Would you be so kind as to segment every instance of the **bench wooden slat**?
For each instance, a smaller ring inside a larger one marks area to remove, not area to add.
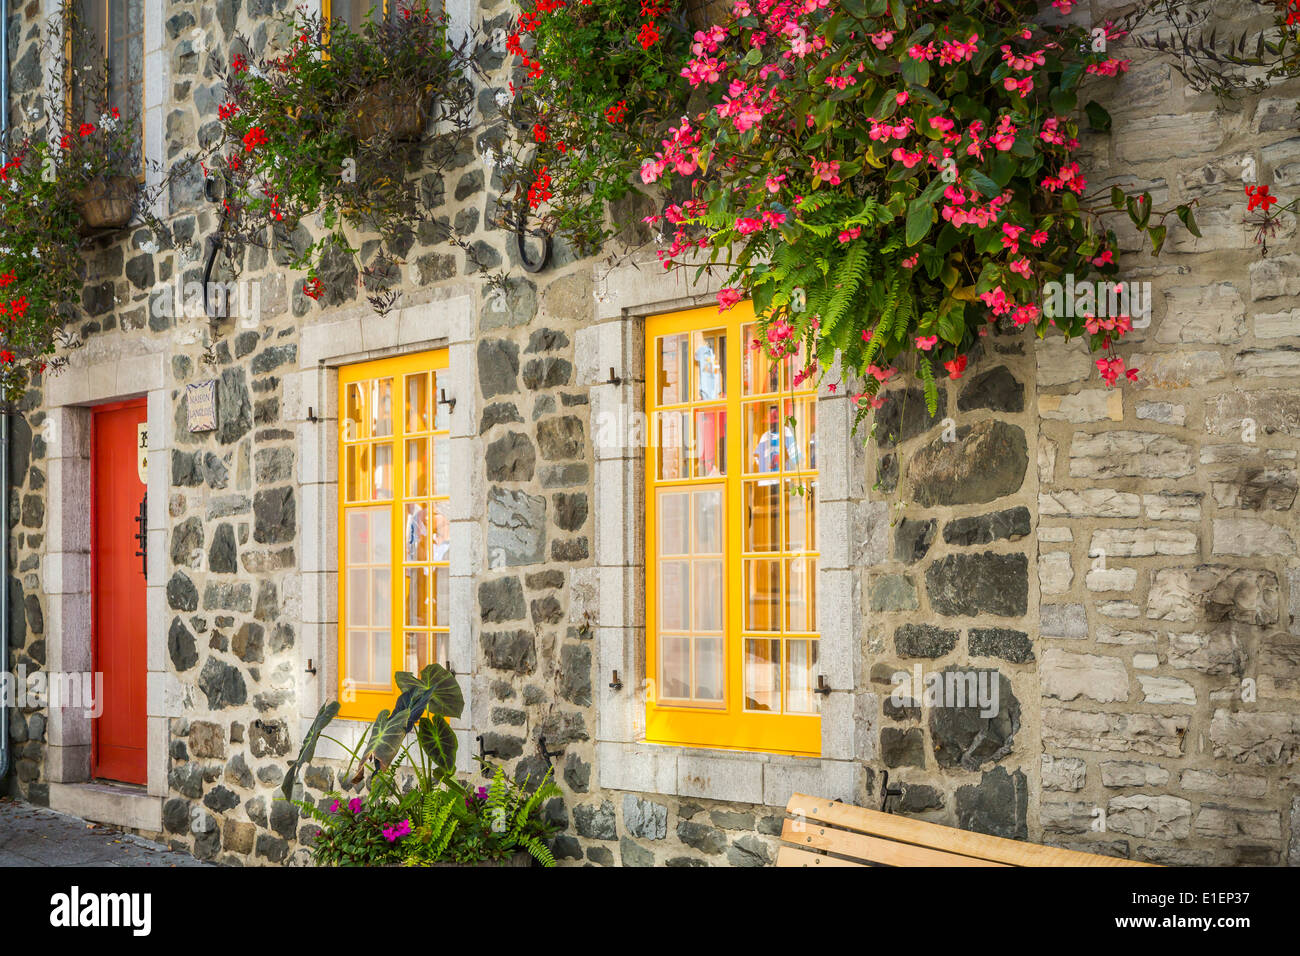
[[[873,836],[929,848],[939,848],[949,853],[1016,866],[1077,866],[1102,867],[1151,866],[1147,863],[1045,846],[972,832],[832,801],[796,792],[790,799],[786,810],[792,815]]]
[[[868,864],[855,862],[836,857],[822,855],[789,846],[780,846],[778,853],[776,866],[781,867],[863,867]]]
[[[946,866],[969,867],[1000,867],[1006,864],[946,852],[939,850],[821,826],[816,823],[804,823],[802,832],[795,831],[796,821],[785,820],[781,839],[798,846],[830,852],[889,866]]]

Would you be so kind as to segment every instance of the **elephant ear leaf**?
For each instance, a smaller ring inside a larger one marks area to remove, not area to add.
[[[364,747],[358,756],[360,764],[351,782],[358,783],[363,779],[368,759],[374,759],[377,769],[381,770],[389,766],[401,750],[402,742],[407,732],[409,711],[400,709],[391,713],[385,709],[380,712],[372,725]]]
[[[400,694],[395,706],[396,710],[408,709],[410,713],[407,733],[426,711],[453,718],[461,717],[464,707],[463,695],[457,679],[448,669],[438,664],[429,664],[420,673],[418,677],[409,672],[399,672],[395,678]]]
[[[312,759],[319,738],[324,729],[340,711],[339,701],[331,701],[323,706],[314,719],[303,740],[298,756],[290,766],[282,785],[282,791],[287,799],[291,799],[293,789],[299,769]]]
[[[456,735],[446,720],[439,717],[434,718],[422,717],[418,720],[417,739],[423,751],[439,769],[449,772],[454,772],[458,743]]]

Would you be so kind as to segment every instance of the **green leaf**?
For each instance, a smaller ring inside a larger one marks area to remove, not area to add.
[[[363,779],[368,759],[373,759],[378,770],[386,769],[400,752],[403,740],[407,732],[410,710],[389,711],[385,709],[380,712],[371,725],[365,745],[359,755],[359,765],[356,773],[352,779],[352,783],[359,783]]]
[[[441,769],[447,772],[454,772],[458,744],[457,737],[447,721],[440,717],[432,719],[428,717],[421,717],[417,724],[416,734],[418,743],[425,754]]]
[[[331,700],[319,710],[303,739],[298,756],[290,766],[281,787],[286,799],[290,799],[299,769],[309,762],[313,756],[317,742],[324,729],[340,711],[340,702]]]
[[[432,662],[424,668],[418,678],[409,672],[398,672],[394,679],[401,693],[395,704],[395,710],[410,710],[412,723],[405,729],[409,732],[415,721],[427,711],[440,715],[456,718],[461,716],[464,706],[463,696],[459,683],[451,672],[441,665]]]
[[[1110,130],[1112,121],[1110,115],[1100,104],[1094,100],[1088,102],[1085,107],[1085,112],[1092,127],[1096,130],[1105,132]]]
[[[1118,210],[1124,209],[1127,197],[1123,190],[1118,186],[1113,186],[1111,192],[1111,197],[1112,205]]]
[[[1148,233],[1153,243],[1153,255],[1159,255],[1165,240],[1167,227],[1163,225],[1160,225],[1149,228]]]
[[[1191,206],[1186,204],[1177,207],[1176,212],[1178,217],[1183,224],[1194,237],[1200,238],[1202,235],[1194,219]]]
[[[923,193],[909,203],[906,219],[905,232],[905,241],[908,246],[913,246],[928,234],[931,224],[934,199],[928,197]]]
[[[968,172],[966,177],[979,191],[984,198],[991,198],[1000,194],[1001,186],[982,171],[976,169]]]
[[[895,25],[898,30],[902,30],[906,24],[906,7],[903,0],[889,0],[889,6]]]

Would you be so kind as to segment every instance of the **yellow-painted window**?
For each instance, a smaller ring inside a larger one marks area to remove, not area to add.
[[[342,716],[366,719],[394,703],[397,693],[393,678],[397,671],[419,672],[428,662],[448,663],[449,473],[448,406],[438,400],[446,385],[447,351],[440,350],[344,367],[339,373],[339,494],[339,688]]]
[[[820,754],[819,696],[816,687],[819,642],[816,627],[816,403],[814,377],[795,388],[794,376],[803,363],[800,355],[775,363],[752,345],[758,331],[750,305],[744,303],[720,315],[715,306],[646,319],[647,408],[651,437],[646,459],[648,740],[661,743],[804,754]]]
[[[342,20],[350,29],[357,30],[368,20],[378,21],[391,7],[395,15],[400,5],[394,0],[322,0],[322,18],[327,21],[334,19]]]

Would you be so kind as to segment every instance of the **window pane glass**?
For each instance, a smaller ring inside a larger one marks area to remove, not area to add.
[[[429,375],[425,373],[406,375],[406,431],[411,434],[429,431]]]
[[[689,629],[689,561],[668,561],[661,564],[660,583],[660,624],[663,630],[685,631]]]
[[[725,397],[726,332],[721,329],[702,332],[695,332],[693,338],[694,388],[693,401],[715,401]]]
[[[405,604],[405,625],[409,627],[428,627],[432,622],[429,617],[430,595],[429,568],[407,568],[405,574],[406,599]]]
[[[449,422],[450,406],[439,402],[449,385],[449,374],[447,370],[439,370],[433,374],[433,393],[431,399],[434,406],[434,422],[433,426],[435,430],[449,430]]]
[[[779,631],[781,627],[781,614],[780,561],[767,559],[745,559],[746,608],[746,629],[752,631]]]
[[[433,486],[431,490],[432,495],[444,496],[450,494],[450,469],[449,438],[445,436],[436,436],[433,440]]]
[[[435,504],[433,508],[433,533],[431,559],[436,562],[443,562],[448,561],[450,544],[449,538],[450,532],[449,520],[445,509]]]
[[[449,612],[450,608],[449,597],[449,572],[447,568],[432,568],[434,583],[432,616],[434,625],[441,626],[449,626]]]
[[[346,555],[345,559],[348,564],[359,564],[366,563],[370,550],[370,514],[376,509],[348,509],[346,513]]]
[[[369,683],[369,676],[370,657],[369,650],[369,637],[366,631],[348,631],[345,675],[346,679],[360,683]]]
[[[746,481],[744,485],[745,549],[749,552],[781,551],[780,526],[780,485],[776,480]]]
[[[724,672],[723,653],[723,642],[721,638],[698,638],[694,640],[695,658],[695,680],[694,695],[695,699],[716,701],[723,699],[723,676]]]
[[[797,452],[793,453],[796,467],[816,469],[816,439],[817,425],[815,400],[802,399],[792,404],[795,421],[795,431]],[[792,466],[787,462],[787,469]],[[788,407],[793,403],[785,403]]]
[[[347,486],[347,501],[363,501],[370,500],[370,481],[369,477],[370,459],[370,449],[368,445],[354,445],[347,448],[346,482]]]
[[[429,551],[430,536],[429,521],[429,505],[422,503],[414,503],[405,505],[404,560],[408,562],[422,562],[430,560]]]
[[[660,492],[658,499],[659,509],[659,550],[661,555],[684,555],[690,552],[688,502],[690,497],[688,492]]]
[[[658,341],[658,353],[657,358],[658,376],[657,405],[682,404],[688,400],[689,390],[689,337],[685,333],[661,337]]]
[[[371,683],[378,685],[391,684],[393,672],[391,661],[392,648],[390,643],[391,639],[387,633],[372,633],[371,656],[372,663],[370,679]]]
[[[429,493],[429,481],[428,462],[429,450],[428,439],[410,439],[406,443],[405,478],[407,497],[426,497]]]
[[[406,632],[405,637],[404,660],[403,669],[414,674],[419,674],[424,667],[433,662],[430,658],[430,635],[426,633],[414,632]]]
[[[434,646],[434,662],[441,663],[445,666],[451,667],[449,660],[449,634],[440,632],[436,632],[432,635]]]
[[[689,697],[690,683],[690,642],[689,638],[669,637],[661,640],[660,685],[660,695],[667,698],[684,699]]]
[[[795,470],[802,459],[796,430],[783,418],[780,406],[776,403],[765,402],[748,404],[745,409],[747,462],[746,467],[748,472],[769,473],[779,471],[783,465],[788,470]]]
[[[793,632],[811,632],[816,630],[815,584],[816,558],[793,558],[787,562],[787,613],[786,630]]]
[[[773,712],[780,710],[780,640],[746,640],[744,665],[745,699],[745,710]]]
[[[377,437],[384,437],[393,435],[393,383],[391,378],[384,378],[374,381],[374,408],[372,409],[373,435]]]
[[[675,480],[689,477],[689,468],[688,464],[690,436],[688,412],[661,412],[656,414],[654,440],[658,448],[659,473],[658,478],[666,480]]]
[[[353,569],[348,572],[346,585],[347,589],[346,596],[347,611],[346,616],[347,624],[355,626],[366,626],[370,624],[369,587],[369,572],[364,569]]]
[[[779,392],[782,387],[779,365],[771,360],[763,347],[755,347],[760,341],[760,332],[755,324],[749,324],[744,327],[744,349],[742,361],[743,395],[748,396]]]
[[[712,490],[698,491],[693,494],[695,526],[694,554],[720,554],[723,549],[722,516],[722,490]]]
[[[817,713],[816,695],[813,691],[818,657],[818,640],[788,640],[786,644],[787,653],[786,662],[786,711],[792,713]]]
[[[375,627],[390,627],[392,615],[391,573],[388,568],[379,568],[371,570],[371,581],[372,621]]]
[[[379,443],[372,446],[372,451],[374,455],[373,484],[373,500],[388,500],[393,498],[394,485],[393,450],[392,445]]]
[[[716,477],[726,474],[726,409],[708,409],[695,411],[695,445],[697,456],[694,474],[698,477]]]
[[[350,442],[371,436],[368,411],[368,382],[350,383],[346,390],[346,412],[343,430],[344,439]]]
[[[386,565],[390,563],[392,553],[390,520],[391,512],[387,506],[365,509],[369,517],[370,544],[369,563]]]
[[[693,601],[695,616],[694,631],[721,631],[723,627],[723,608],[724,604],[722,591],[723,565],[721,560],[698,560],[693,563],[694,578]]]
[[[786,526],[785,551],[816,551],[815,517],[816,511],[816,482],[811,480],[791,480],[786,482]]]

